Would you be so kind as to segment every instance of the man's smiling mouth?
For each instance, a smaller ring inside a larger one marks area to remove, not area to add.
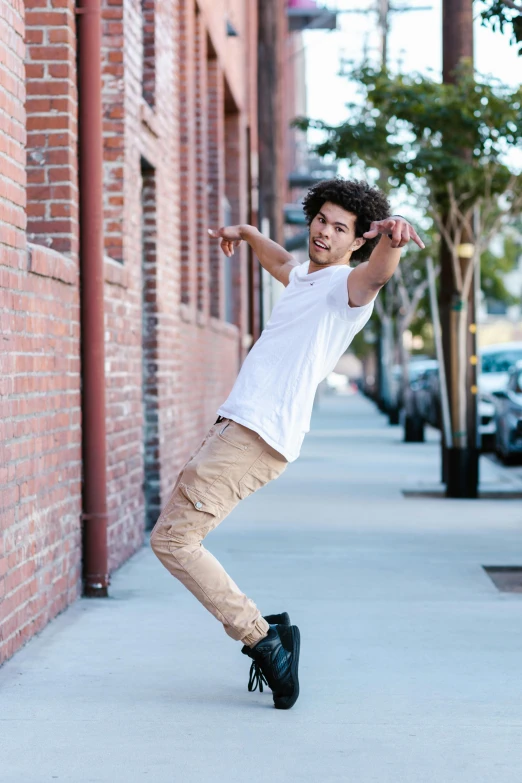
[[[313,239],[313,241],[314,245],[320,249],[324,249],[327,250],[329,249],[327,245],[323,242],[322,241],[317,239]]]

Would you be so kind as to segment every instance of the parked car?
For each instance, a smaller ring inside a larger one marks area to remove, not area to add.
[[[496,418],[494,394],[506,387],[509,371],[518,360],[522,361],[522,342],[500,344],[484,347],[480,352],[480,371],[478,377],[479,396],[478,401],[478,426],[483,449],[493,449],[495,445]],[[440,393],[440,381],[437,362],[433,360],[418,363],[417,370],[410,378],[411,409],[420,415],[425,423],[440,429],[442,425]]]
[[[495,422],[496,426],[495,439],[495,450],[499,457],[506,463],[513,462],[522,458],[522,361],[518,361],[508,374],[506,388],[492,392],[495,399]]]
[[[402,373],[402,364],[396,364],[392,366],[389,380],[390,384],[388,405],[386,407],[386,411],[389,415],[391,424],[398,424],[400,420],[401,414],[405,406],[405,402],[403,398]],[[434,361],[425,355],[416,354],[410,357],[408,368],[408,377],[409,385],[415,380],[427,362],[428,364]]]
[[[416,399],[416,407],[423,420],[432,426],[440,428],[440,391],[438,362],[434,360],[430,364],[425,366],[411,385],[414,394]]]
[[[479,352],[480,364],[480,369],[478,377],[479,401],[479,424],[483,448],[488,449],[496,447],[496,434],[497,422],[495,398],[498,392],[506,390],[510,371],[516,366],[517,362],[522,361],[522,342],[510,342],[483,347]]]
[[[522,361],[522,342],[507,342],[504,343],[486,346],[480,349],[479,353],[480,359],[480,371],[478,377],[478,383],[480,392],[486,395],[506,388],[510,370],[520,361]]]
[[[408,366],[408,380],[410,386],[415,383],[421,374],[427,369],[437,366],[437,361],[425,356],[414,356],[410,358]],[[402,391],[402,366],[399,364],[392,366],[391,381],[392,385],[391,390],[391,398],[395,401],[399,408],[403,408]]]
[[[409,383],[404,393],[403,406],[401,417],[404,428],[406,442],[422,442],[424,438],[425,411],[430,404],[428,400],[429,392],[429,380],[433,374],[437,372],[438,362],[433,359],[423,359],[409,363]]]

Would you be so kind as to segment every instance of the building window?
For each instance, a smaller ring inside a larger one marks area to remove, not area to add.
[[[224,312],[225,320],[230,323],[235,323],[234,293],[233,287],[234,283],[234,276],[235,260],[237,257],[237,253],[229,259],[223,255],[224,275]],[[224,225],[229,225],[233,224],[232,209],[228,199],[225,195],[223,202]]]
[[[195,229],[196,219],[195,190],[196,168],[195,154],[196,140],[194,123],[195,105],[195,86],[194,82],[195,64],[195,30],[196,8],[193,0],[178,0],[178,47],[177,70],[179,102],[178,106],[179,118],[179,191],[183,198],[183,209],[180,221],[180,302],[185,305],[193,306],[196,295],[192,270],[195,259],[196,234]]]
[[[224,77],[216,56],[212,52],[207,61],[208,116],[207,114],[208,140],[207,152],[208,158],[208,214],[209,224],[216,227],[223,225],[225,221],[223,213],[224,195],[224,138],[225,134],[224,125]],[[224,316],[223,301],[223,268],[224,258],[218,242],[212,242],[209,249],[210,261],[210,315],[221,320]]]
[[[143,48],[142,77],[142,95],[147,104],[153,108],[155,105],[155,84],[156,80],[155,75],[155,0],[142,0],[141,6],[142,10],[142,26]]]
[[[144,489],[146,530],[152,528],[160,513],[160,464],[159,441],[158,376],[158,332],[157,259],[156,178],[155,169],[143,158],[141,164],[141,227],[142,271],[142,383],[144,432]]]
[[[224,189],[228,212],[226,223],[235,225],[245,221],[241,208],[242,152],[240,142],[240,134],[241,130],[240,116],[227,84],[225,94],[226,98],[224,109],[225,173]],[[225,310],[224,317],[230,323],[240,324],[240,319],[243,280],[242,275],[242,260],[245,250],[244,244],[235,253],[228,263],[225,281],[224,300]]]
[[[208,41],[203,16],[198,12],[195,19],[194,53],[195,65],[194,123],[195,139],[195,189],[196,211],[196,251],[195,255],[197,280],[197,309],[202,312],[208,312],[209,306],[209,241],[207,230],[209,225],[208,214],[208,127],[208,112],[207,103],[208,99],[207,76]]]

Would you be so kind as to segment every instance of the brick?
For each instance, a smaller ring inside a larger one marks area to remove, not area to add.
[[[48,35],[48,40],[50,44],[65,43],[73,44],[74,40],[74,34],[73,30],[65,28],[67,29],[49,30]]]
[[[55,61],[68,59],[69,53],[66,47],[58,46],[32,46],[31,49],[30,56],[32,61]]]
[[[33,80],[28,80],[27,85],[27,91],[28,95],[48,96],[55,95],[66,95],[73,90],[73,85],[65,79],[61,80],[41,80],[38,78]]]
[[[57,79],[67,79],[71,77],[71,69],[69,64],[63,63],[51,63],[47,66],[48,72],[50,77]]]
[[[45,72],[43,64],[26,63],[26,77],[29,79],[43,79]]]
[[[40,29],[33,29],[27,28],[25,38],[27,44],[42,44],[44,39],[44,31]]]
[[[68,25],[71,21],[69,14],[63,11],[54,11],[52,12],[31,10],[27,13],[26,20],[27,24],[36,27],[41,27],[48,28]],[[42,59],[55,59],[51,57]],[[54,31],[48,30],[49,34]]]
[[[248,84],[255,85],[255,0],[217,0],[213,4],[182,0],[167,4],[146,2],[144,19],[134,12],[123,19],[123,0],[102,0],[103,22],[102,66],[103,70],[105,305],[109,543],[110,569],[116,568],[141,546],[145,516],[151,523],[184,461],[205,432],[219,403],[225,398],[237,372],[245,321],[246,278],[241,264],[236,278],[238,327],[209,316],[213,306],[219,314],[223,301],[222,259],[211,248],[202,230],[211,214],[221,215],[221,198],[227,195],[239,220],[247,220],[248,191],[243,172],[250,152],[255,151],[255,95],[248,98]],[[8,91],[0,88],[0,156],[7,197],[0,204],[10,224],[2,225],[2,264],[0,268],[0,330],[14,347],[0,381],[0,435],[9,459],[0,463],[0,498],[3,528],[0,546],[0,660],[4,660],[79,595],[81,573],[81,448],[82,440],[80,339],[78,137],[75,13],[73,0],[26,0],[26,67],[23,71],[24,29],[21,15],[11,24],[9,58]],[[235,58],[226,53],[229,43],[216,21],[226,11],[252,21],[250,31],[235,41]],[[236,98],[242,107],[236,126],[227,125],[225,115]],[[254,138],[252,150],[246,151],[246,127],[250,127]],[[145,64],[145,79],[140,90],[139,77]],[[150,162],[141,172],[140,158]]]

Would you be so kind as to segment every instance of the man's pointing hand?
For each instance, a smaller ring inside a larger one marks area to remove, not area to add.
[[[364,238],[370,239],[375,237],[379,234],[384,234],[389,236],[391,240],[391,246],[394,248],[402,248],[412,239],[422,250],[426,247],[411,224],[406,220],[400,216],[390,216],[392,217],[379,221],[373,221],[370,226],[370,230],[363,234]]]
[[[221,239],[221,248],[225,255],[230,258],[234,253],[234,249],[240,245],[242,240],[241,231],[241,226],[238,225],[234,226],[222,227],[217,230],[208,229],[209,236],[215,239]]]

